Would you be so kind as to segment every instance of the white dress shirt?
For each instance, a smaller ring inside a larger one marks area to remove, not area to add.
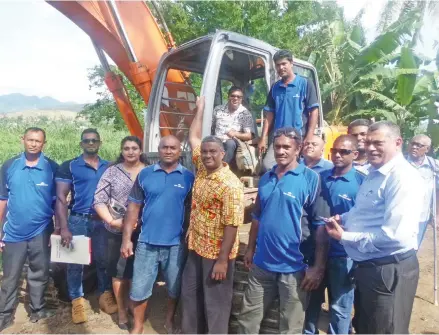
[[[365,179],[358,192],[355,206],[348,212],[342,215],[342,223],[345,230],[342,234],[341,241],[349,257],[356,261],[363,261],[403,253],[417,247],[417,236],[419,223],[423,205],[424,193],[423,182],[419,174],[406,160],[401,153],[378,169],[370,168],[369,174]]]
[[[424,182],[425,191],[426,189],[424,200],[423,212],[421,216],[421,223],[426,222],[430,220],[431,214],[432,205],[433,197],[433,192],[439,189],[439,178],[438,174],[439,166],[439,161],[435,159],[425,156],[422,164],[418,165],[409,158],[406,158],[409,162],[420,174]],[[436,179],[436,185],[434,185],[434,179]],[[436,172],[436,178],[433,177]]]

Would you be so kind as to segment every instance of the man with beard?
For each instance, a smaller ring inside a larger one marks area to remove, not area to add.
[[[117,312],[117,306],[111,291],[111,279],[106,272],[106,237],[104,224],[93,208],[94,193],[100,178],[106,169],[109,163],[98,156],[98,152],[101,144],[100,136],[96,129],[89,128],[82,131],[80,144],[83,154],[62,164],[59,169],[56,176],[57,199],[56,204],[56,219],[59,226],[63,246],[70,246],[73,235],[84,235],[91,238],[92,248],[92,257],[96,264],[100,307],[105,313],[112,314]],[[84,295],[82,284],[83,276],[83,266],[76,264],[67,264],[67,283],[69,296],[72,301],[72,319],[74,323],[86,322]],[[71,198],[70,204],[68,204],[67,197],[71,191]],[[70,209],[70,214],[67,220],[68,209]]]
[[[170,333],[174,332],[174,315],[180,293],[180,282],[184,261],[185,245],[183,237],[185,212],[190,208],[189,199],[194,180],[194,175],[180,164],[181,146],[180,142],[174,135],[161,138],[158,150],[160,158],[159,162],[143,169],[139,174],[135,182],[128,200],[129,204],[124,224],[121,254],[125,259],[133,255],[133,243],[131,239],[133,231],[138,219],[140,211],[143,205],[141,229],[135,254],[133,278],[130,296],[134,306],[134,326],[130,333],[135,334],[142,334],[147,303],[152,294],[153,287],[157,277],[159,265],[164,276],[168,291],[167,315],[164,328]]]
[[[224,161],[229,164],[233,161],[238,144],[235,138],[244,141],[249,141],[254,137],[253,120],[252,114],[242,105],[244,92],[240,87],[232,86],[228,92],[228,103],[226,104],[215,107],[213,113],[212,134],[221,139],[223,142],[225,153]]]
[[[350,320],[354,295],[354,287],[351,278],[351,272],[353,268],[353,261],[349,258],[340,242],[330,238],[330,243],[325,277],[319,289],[312,291],[309,305],[306,312],[305,333],[310,334],[318,333],[318,321],[322,302],[324,298],[324,288],[328,288],[330,319],[327,334],[348,334],[350,326]],[[358,154],[358,146],[356,138],[350,135],[341,135],[335,141],[331,150],[331,157],[335,168],[320,173],[322,184],[321,195],[329,207],[331,215],[340,215],[348,211],[354,206],[357,193],[365,175],[353,167],[353,162]]]
[[[280,300],[280,314],[279,333],[302,333],[306,307],[308,302],[308,292],[318,287],[324,275],[327,255],[327,236],[319,216],[325,217],[329,215],[328,207],[319,196],[320,182],[318,174],[297,161],[297,157],[300,152],[302,139],[299,131],[291,127],[277,129],[274,133],[274,151],[277,164],[268,172],[263,175],[260,181],[247,250],[244,259],[245,264],[250,270],[248,285],[245,292],[241,312],[238,319],[241,334],[257,334],[265,312],[277,295]],[[308,212],[308,216],[313,223],[320,225],[316,229],[315,263],[309,268],[304,261],[304,256],[300,249],[305,233],[310,228],[302,224],[301,217],[304,211]]]
[[[54,315],[55,311],[47,309],[44,295],[49,279],[50,251],[50,235],[53,231],[53,207],[55,195],[55,182],[54,178],[58,165],[53,161],[44,155],[42,151],[46,142],[46,135],[44,129],[33,127],[26,130],[22,138],[24,152],[4,162],[0,171],[0,221],[1,231],[0,252],[2,252],[2,266],[3,274],[0,297],[0,332],[13,324],[14,320],[14,311],[18,302],[17,291],[24,264],[28,259],[27,281],[30,303],[30,321],[35,322]]]
[[[302,152],[303,158],[299,161],[304,164],[309,168],[313,170],[318,173],[333,168],[333,163],[327,160],[322,157],[323,155],[325,143],[323,139],[317,135],[313,135],[310,140],[304,141]]]
[[[439,210],[439,161],[427,155],[431,147],[431,139],[425,135],[416,135],[411,140],[408,147],[408,152],[407,159],[411,164],[414,167],[418,170],[425,183],[425,189],[424,208],[419,226],[418,241],[418,246],[420,246],[426,231],[428,223],[432,222],[433,216],[433,201],[436,201],[436,218]]]
[[[274,54],[273,59],[277,73],[281,79],[273,84],[267,96],[266,104],[264,108],[265,113],[262,132],[258,145],[260,155],[266,153],[263,162],[263,167],[264,171],[269,171],[276,162],[274,156],[273,143],[268,143],[269,134],[277,129],[284,127],[291,127],[295,128],[306,142],[311,141],[318,123],[319,107],[319,102],[314,84],[311,79],[294,73],[293,66],[293,57],[290,51],[286,50],[279,50]]]
[[[368,119],[358,119],[351,122],[348,127],[348,134],[353,136],[357,138],[358,144],[358,155],[357,159],[353,162],[353,166],[358,170],[362,172],[367,175],[370,165],[367,158],[365,147],[365,142],[367,134],[368,129],[371,123]]]
[[[422,179],[413,167],[404,158],[401,152],[402,140],[399,127],[390,121],[379,121],[369,127],[365,144],[366,152],[371,169],[359,189],[354,207],[348,212],[341,215],[336,215],[327,220],[326,229],[330,237],[341,242],[348,256],[354,260],[356,267],[354,275],[361,297],[357,332],[363,334],[407,334],[415,295],[419,277],[419,266],[416,253],[418,225],[423,207],[424,192]]]
[[[202,122],[204,110],[204,96],[197,101],[197,112],[190,128],[189,135],[189,140],[192,150],[193,162],[196,168],[196,177],[192,195],[192,205],[190,221],[188,232],[188,255],[182,278],[181,300],[182,304],[182,333],[197,333],[224,334],[228,332],[228,325],[232,304],[234,267],[239,245],[238,228],[243,222],[244,214],[244,194],[243,185],[223,160],[225,154],[222,142],[218,137],[208,136],[202,140]]]

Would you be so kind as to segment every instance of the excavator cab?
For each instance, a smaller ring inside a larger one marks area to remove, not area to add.
[[[255,122],[255,137],[261,129],[256,124],[256,120],[261,119],[262,110],[270,87],[277,79],[272,58],[277,49],[265,42],[236,33],[224,31],[218,31],[214,34],[202,37],[182,45],[170,51],[162,56],[156,75],[149,102],[145,128],[144,149],[148,154],[150,161],[155,162],[158,158],[158,145],[161,137],[170,134],[177,136],[182,141],[183,157],[183,163],[186,167],[191,168],[190,151],[188,140],[188,131],[196,110],[196,96],[205,96],[205,107],[202,133],[203,137],[211,134],[213,110],[215,106],[226,103],[228,90],[232,85],[242,87],[244,91],[244,99],[243,104],[252,112]],[[299,74],[312,79],[316,87],[320,101],[320,93],[316,70],[310,63],[294,59],[294,71]],[[318,133],[322,133],[323,119],[320,112]]]

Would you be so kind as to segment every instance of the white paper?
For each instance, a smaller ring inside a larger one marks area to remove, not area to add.
[[[91,249],[90,238],[83,235],[77,236],[73,236],[72,242],[73,248],[68,248],[61,245],[61,235],[51,235],[51,262],[78,264],[89,265],[91,262]]]

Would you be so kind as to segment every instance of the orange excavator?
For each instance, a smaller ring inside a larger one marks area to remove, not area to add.
[[[194,115],[196,96],[205,96],[205,109],[202,128],[202,136],[211,135],[212,113],[215,105],[224,104],[227,100],[227,91],[232,85],[244,88],[245,103],[253,112],[262,111],[262,106],[255,97],[267,96],[270,87],[276,79],[273,57],[277,49],[265,42],[229,31],[219,31],[176,46],[154,1],[149,2],[112,1],[49,1],[47,2],[75,23],[91,37],[105,73],[105,81],[131,133],[143,139],[143,147],[151,163],[158,159],[158,146],[161,136],[173,134],[181,139],[183,146],[182,157],[184,166],[191,167],[190,152],[187,145],[188,131]],[[104,51],[133,84],[147,105],[146,121],[143,130],[134,112],[120,77],[111,71]],[[315,85],[321,107],[320,87],[316,70],[312,64],[295,58],[294,63],[295,72],[312,80]],[[244,288],[247,282],[242,260],[238,260],[235,271],[234,302],[242,300]],[[279,333],[278,321],[270,319],[269,315],[278,315],[278,303],[275,302],[270,313],[262,322],[261,333]],[[325,135],[327,142],[332,142],[339,133],[339,129],[335,127],[325,127],[321,111],[319,118],[317,131],[319,135]],[[242,178],[245,185],[246,211],[246,222],[250,222],[248,214],[256,198],[257,190],[253,182],[246,184]],[[234,304],[229,324],[231,334],[236,332],[236,316],[239,311],[239,303]],[[154,17],[148,5],[154,6],[159,20]],[[65,289],[66,285],[59,285],[58,290]],[[246,177],[250,180],[257,180],[257,177]],[[54,277],[55,283],[63,281]]]
[[[169,134],[177,135],[184,143],[187,138],[187,134],[195,109],[196,95],[206,96],[206,111],[211,111],[216,104],[224,103],[226,90],[232,85],[244,87],[248,105],[252,107],[253,112],[260,111],[262,106],[252,105],[252,93],[255,87],[267,93],[270,86],[276,79],[272,58],[277,49],[262,41],[231,32],[223,31],[196,39],[177,47],[155,1],[111,1],[46,1],[63,14],[89,35],[95,47],[98,57],[105,72],[105,83],[112,94],[130,133],[144,139],[144,151],[151,153],[156,151],[160,137]],[[110,57],[121,71],[132,83],[143,99],[147,108],[146,124],[143,128],[134,111],[120,76],[111,71],[106,55]],[[315,83],[320,101],[320,92],[317,73],[314,67],[309,63],[295,59],[295,71],[312,79]],[[339,134],[339,129],[334,127],[325,127],[321,112],[317,132],[326,136],[329,142]],[[203,136],[210,134],[211,128],[212,114],[206,112],[203,122]],[[154,16],[149,6],[153,7],[158,17]]]

